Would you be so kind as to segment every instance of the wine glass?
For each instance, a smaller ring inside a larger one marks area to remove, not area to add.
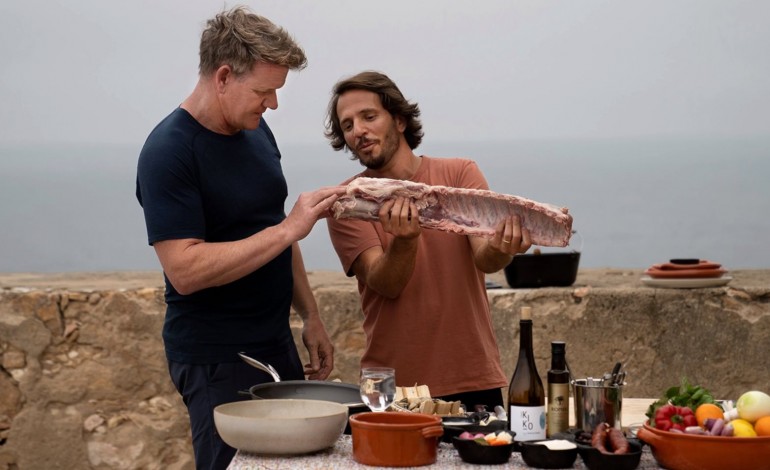
[[[363,403],[367,405],[372,411],[377,412],[385,411],[394,401],[396,389],[395,376],[395,369],[387,367],[367,367],[361,369],[360,389],[360,393]]]

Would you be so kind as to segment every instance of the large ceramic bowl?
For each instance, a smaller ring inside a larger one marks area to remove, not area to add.
[[[757,470],[770,469],[770,437],[725,437],[694,435],[664,431],[649,426],[646,422],[638,431],[637,437],[650,446],[654,457],[660,465],[672,470],[703,470],[748,469]]]
[[[328,401],[346,404],[348,408],[348,415],[369,411],[368,407],[361,402],[360,389],[358,385],[353,384],[314,380],[292,380],[288,381],[261,383],[250,387],[249,393],[253,399],[307,399]],[[344,432],[350,435],[350,428],[348,424]]]
[[[250,400],[229,403],[217,406],[214,410],[215,425],[224,442],[237,449],[262,454],[294,455],[313,452],[333,446],[342,434],[347,422],[349,408],[339,403],[317,400],[274,399],[276,400]]]

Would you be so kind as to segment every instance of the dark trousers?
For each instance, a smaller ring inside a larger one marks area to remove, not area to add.
[[[213,410],[217,405],[251,398],[247,395],[239,394],[238,391],[248,391],[252,385],[274,381],[268,374],[245,363],[238,358],[237,362],[210,364],[187,364],[168,361],[170,375],[188,410],[192,434],[192,440],[197,470],[223,470],[228,466],[237,451],[224,443],[216,431],[213,414]],[[287,350],[273,355],[251,356],[273,366],[279,373],[282,380],[303,380],[304,376],[301,362],[295,346],[292,344]]]
[[[473,391],[454,394],[440,397],[435,397],[447,401],[459,401],[464,404],[468,412],[474,412],[477,405],[482,405],[486,406],[486,411],[490,412],[494,411],[495,406],[503,406],[503,399],[502,390],[498,388],[483,390]]]

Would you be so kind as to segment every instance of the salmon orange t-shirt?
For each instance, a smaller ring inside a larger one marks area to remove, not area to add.
[[[359,281],[358,285],[364,317],[363,328],[366,335],[366,344],[360,366],[387,366],[396,368],[396,382],[400,386],[428,385],[433,396],[438,396],[507,386],[507,380],[502,371],[499,352],[491,320],[484,275],[474,264],[470,242],[467,236],[435,230],[423,229],[419,239],[414,271],[408,283],[396,299],[387,299]],[[330,220],[328,224],[331,240],[346,273],[352,275],[351,268],[357,257],[367,249],[379,245],[385,250],[394,237],[384,232],[380,223],[353,219]],[[411,181],[432,185],[479,189],[488,189],[488,184],[474,161],[457,158],[432,158],[423,156],[420,167]]]

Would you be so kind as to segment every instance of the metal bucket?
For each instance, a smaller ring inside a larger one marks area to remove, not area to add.
[[[586,379],[572,380],[576,427],[590,433],[600,424],[605,422],[614,428],[621,429],[622,399],[622,391],[624,384],[604,385],[600,381],[596,384],[591,383]]]

